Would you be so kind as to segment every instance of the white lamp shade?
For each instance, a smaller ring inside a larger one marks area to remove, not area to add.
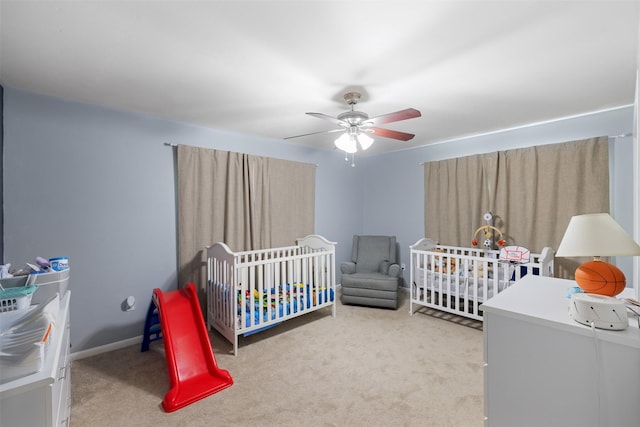
[[[598,213],[573,216],[570,221],[555,256],[562,257],[630,256],[640,255],[640,247],[608,213]]]
[[[357,137],[359,143],[363,151],[369,148],[372,144],[374,140],[369,136],[364,133],[359,133]]]
[[[349,133],[345,132],[339,137],[335,141],[335,146],[341,150],[345,151],[347,153],[353,153],[357,152],[357,147],[355,139]]]

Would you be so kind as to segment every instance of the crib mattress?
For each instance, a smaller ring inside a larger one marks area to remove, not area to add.
[[[510,280],[498,278],[486,278],[480,277],[476,278],[470,275],[441,274],[423,269],[416,269],[414,273],[414,283],[418,289],[423,289],[425,282],[425,274],[427,275],[426,282],[427,291],[437,292],[452,296],[484,302],[485,298],[485,289],[484,282],[487,281],[486,292],[489,298],[502,291],[510,285]],[[498,290],[494,290],[497,284]]]

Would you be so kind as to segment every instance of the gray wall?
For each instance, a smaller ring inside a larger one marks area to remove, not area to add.
[[[633,107],[569,120],[368,158],[357,158],[357,168],[351,168],[339,152],[314,150],[295,144],[190,125],[148,116],[33,94],[11,88],[4,88],[4,228],[5,262],[21,265],[37,257],[69,256],[72,270],[71,281],[72,352],[77,352],[141,335],[146,311],[153,288],[176,289],[176,228],[174,174],[174,149],[164,146],[164,142],[192,145],[314,163],[318,165],[316,180],[316,232],[338,242],[337,262],[350,258],[352,234],[394,234],[398,237],[402,261],[408,265],[408,246],[423,236],[423,178],[421,162],[535,144],[565,141],[600,135],[615,135],[631,132]],[[121,303],[129,294],[137,299],[136,311],[122,312]]]
[[[424,237],[423,163],[443,159],[524,147],[570,141],[605,135],[610,136],[630,134],[633,128],[633,105],[608,111],[529,126],[485,135],[425,146],[417,149],[407,150],[361,160],[359,165],[366,177],[363,183],[363,234],[395,234],[400,245],[402,262],[408,267],[404,272],[405,283],[409,282],[409,246]],[[610,154],[612,181],[615,185],[611,192],[612,202],[612,214],[631,235],[633,229],[632,218],[632,137],[624,138],[612,138]],[[633,277],[630,256],[615,261],[628,277]]]

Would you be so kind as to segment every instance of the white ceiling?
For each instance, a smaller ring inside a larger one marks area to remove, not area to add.
[[[334,124],[303,114],[314,111],[334,116],[349,109],[342,95],[355,87],[364,95],[356,108],[374,116],[412,107],[422,111],[422,117],[381,126],[417,134],[409,143],[379,138],[367,152],[374,154],[626,105],[634,103],[636,58],[640,9],[638,1],[304,1],[0,1],[0,82],[5,86],[169,118],[190,123],[278,139],[335,128]],[[286,140],[332,150],[335,133]]]

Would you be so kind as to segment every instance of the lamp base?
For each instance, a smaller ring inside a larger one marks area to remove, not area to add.
[[[579,286],[584,292],[609,296],[614,297],[623,291],[626,285],[626,279],[622,271],[614,265],[600,260],[592,260],[581,265],[576,269],[575,276],[575,280]]]

